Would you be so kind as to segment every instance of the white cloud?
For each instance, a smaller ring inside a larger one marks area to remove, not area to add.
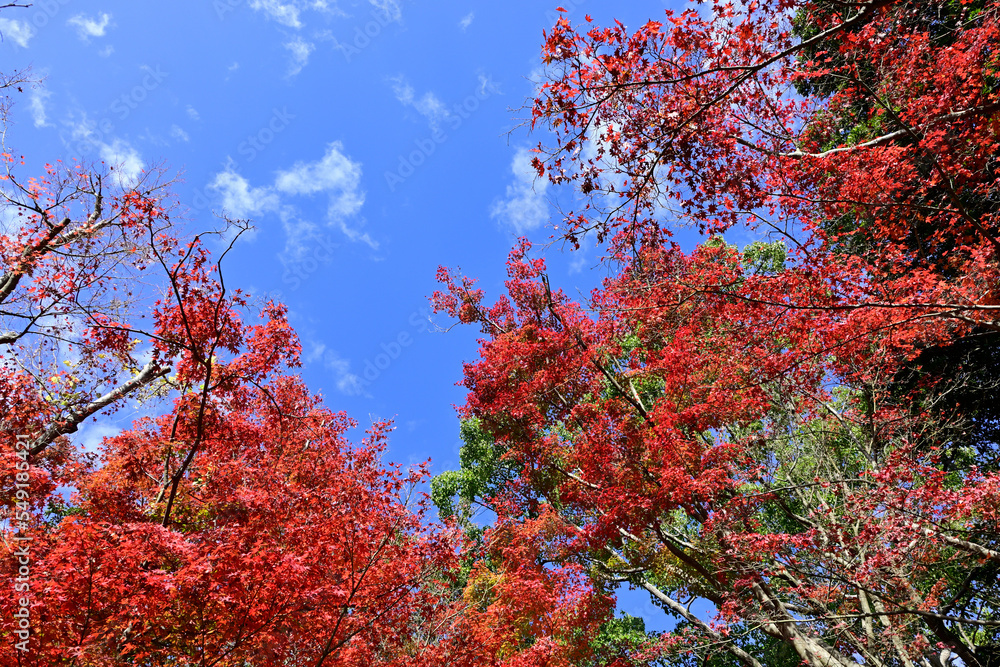
[[[401,76],[390,78],[394,94],[398,101],[406,106],[410,106],[427,119],[432,128],[438,129],[442,122],[446,121],[451,115],[446,105],[431,91],[418,98],[412,86]]]
[[[313,162],[297,162],[290,169],[277,172],[273,185],[254,188],[245,179],[230,168],[218,174],[209,187],[219,193],[223,201],[223,206],[229,214],[239,217],[275,212],[279,214],[286,236],[285,254],[292,258],[300,256],[321,233],[322,227],[304,218],[296,205],[287,202],[286,197],[325,195],[328,199],[325,214],[326,226],[338,228],[349,240],[363,242],[375,250],[379,244],[359,227],[365,222],[358,217],[365,200],[365,194],[361,189],[361,165],[346,155],[340,142],[332,142],[321,159]]]
[[[336,226],[347,236],[349,240],[356,242],[363,242],[375,251],[379,248],[379,243],[373,239],[368,233],[354,227],[349,226],[345,221],[339,221]]]
[[[30,40],[34,34],[34,29],[28,22],[24,21],[5,18],[0,18],[0,35],[5,40],[9,39],[18,45],[23,48],[27,48]]]
[[[251,188],[248,181],[242,176],[230,168],[225,171],[218,173],[208,187],[220,194],[224,211],[228,215],[237,218],[247,218],[253,215],[277,209],[280,199],[267,187]]]
[[[320,236],[320,229],[314,222],[300,218],[298,209],[293,206],[282,206],[279,215],[286,240],[284,249],[281,256],[283,262],[294,261],[304,258],[310,249]]]
[[[398,101],[405,105],[412,105],[415,96],[415,92],[412,86],[401,76],[389,79],[393,85],[393,91]]]
[[[251,0],[250,5],[251,9],[264,12],[270,18],[288,27],[297,28],[301,28],[302,24],[300,20],[300,10],[295,4],[289,3],[284,3],[279,0]]]
[[[175,124],[171,126],[170,132],[170,136],[179,141],[187,142],[191,139],[188,133],[179,126]]]
[[[46,104],[52,93],[40,85],[35,85],[32,89],[29,98],[29,108],[35,128],[50,127],[51,125],[47,120],[47,113]]]
[[[326,0],[251,0],[249,5],[251,9],[262,12],[269,18],[287,27],[298,29],[303,27],[301,16],[303,12],[309,10],[327,12],[335,12],[335,7],[331,8],[330,3]]]
[[[88,17],[83,14],[79,14],[69,19],[66,24],[76,27],[78,35],[82,40],[87,41],[93,37],[103,37],[111,22],[112,15],[108,13],[102,13],[96,18],[92,18]]]
[[[323,343],[309,342],[308,343],[308,348],[303,357],[304,361],[307,363],[314,363],[322,359],[327,346]]]
[[[96,124],[85,116],[78,122],[68,121],[76,151],[88,153],[92,150],[97,152],[102,160],[118,175],[118,180],[124,184],[133,182],[139,178],[145,166],[140,154],[130,143],[119,138],[115,138],[109,143],[103,139],[102,135],[96,131]]]
[[[470,12],[459,21],[459,26],[463,32],[471,25],[474,20],[475,16],[474,12]]]
[[[478,76],[479,86],[478,94],[482,99],[497,94],[503,94],[499,83],[494,82],[490,76],[481,74]]]
[[[316,49],[313,43],[307,42],[297,37],[283,46],[291,52],[291,60],[289,67],[288,76],[295,76],[307,65],[311,53]]]
[[[342,357],[336,352],[327,348],[325,344],[319,343],[313,343],[306,357],[307,363],[322,362],[323,366],[335,374],[337,388],[341,393],[349,395],[367,395],[362,379],[357,375],[351,372],[351,365],[350,361]]]
[[[144,167],[144,163],[138,151],[127,142],[117,138],[110,144],[100,142],[100,154],[103,161],[118,172],[122,180],[126,182],[133,182],[140,176]]]
[[[115,50],[113,45],[108,44],[97,53],[102,57],[108,57],[113,54]]]
[[[511,169],[515,177],[514,181],[506,187],[506,199],[495,202],[491,210],[491,216],[511,227],[518,234],[540,227],[548,218],[548,203],[545,196],[549,181],[544,178],[538,178],[534,168],[531,164],[532,154],[527,148],[519,148],[514,157]]]
[[[330,144],[322,160],[310,163],[298,162],[289,170],[279,172],[275,184],[278,190],[290,194],[313,194],[324,191],[336,192],[337,208],[341,215],[352,215],[363,205],[364,195],[359,192],[361,172],[361,165],[344,154],[342,144],[338,141]]]
[[[16,234],[25,228],[30,218],[30,210],[11,205],[0,207],[0,233],[11,235]]]
[[[370,4],[383,14],[389,21],[399,21],[402,16],[401,8],[397,0],[369,0]]]
[[[326,154],[321,160],[310,163],[297,162],[290,170],[279,172],[274,185],[281,192],[292,195],[310,195],[322,193],[328,194],[327,223],[340,229],[350,240],[363,242],[375,249],[379,245],[368,234],[348,225],[348,220],[360,212],[365,200],[365,195],[360,186],[361,176],[361,164],[352,160],[344,154],[342,144],[338,141],[328,145]]]
[[[195,121],[200,120],[200,114],[193,106],[189,105],[186,108],[186,112],[189,118]]]
[[[576,274],[582,272],[588,262],[587,254],[585,249],[580,249],[573,254],[577,256],[571,261],[569,269],[569,274]]]

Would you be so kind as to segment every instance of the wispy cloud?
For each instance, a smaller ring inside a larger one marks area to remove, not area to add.
[[[190,137],[188,133],[182,128],[175,124],[171,126],[170,132],[170,136],[176,140],[186,142],[190,142]]]
[[[126,182],[133,182],[138,179],[144,168],[144,163],[138,151],[126,141],[116,138],[110,144],[102,142],[100,146],[100,154],[103,161],[110,166],[118,171],[120,178]]]
[[[119,138],[111,138],[106,142],[103,134],[96,131],[95,123],[85,116],[80,121],[69,121],[71,137],[78,150],[96,150],[100,157],[118,176],[118,180],[122,183],[132,183],[138,179],[145,167],[144,162],[139,152],[129,142]]]
[[[280,202],[278,197],[268,188],[264,187],[252,188],[246,178],[237,173],[230,167],[225,171],[218,173],[208,187],[219,193],[222,207],[225,213],[235,218],[246,218],[266,212],[276,210]]]
[[[481,98],[485,98],[494,95],[502,94],[501,86],[488,75],[479,74],[478,79],[479,86],[478,89],[478,94]]]
[[[310,55],[315,49],[315,45],[296,36],[292,41],[284,44],[285,48],[289,50],[291,55],[291,61],[289,65],[288,76],[292,77],[298,74],[308,63]]]
[[[388,20],[395,21],[401,20],[402,16],[401,8],[398,0],[369,0],[370,4],[382,13]]]
[[[302,26],[299,7],[291,3],[284,3],[279,0],[251,0],[250,5],[251,9],[262,12],[270,18],[283,25],[294,28],[301,28]]]
[[[389,78],[394,93],[398,101],[404,105],[411,107],[427,119],[431,127],[436,129],[450,117],[450,112],[445,104],[434,93],[429,91],[418,98],[413,87],[401,76]]]
[[[346,214],[356,212],[363,202],[363,195],[359,198],[357,194],[361,172],[360,164],[353,161],[343,153],[343,145],[339,142],[333,142],[329,146],[325,155],[321,160],[313,162],[298,162],[289,170],[279,172],[276,181],[276,186],[280,191],[291,194],[314,194],[319,192],[336,190],[349,200],[341,207]]]
[[[29,98],[29,108],[35,128],[50,127],[51,125],[47,119],[47,101],[51,97],[52,93],[40,84],[36,84],[32,89]]]
[[[331,4],[326,0],[251,0],[249,5],[251,9],[262,12],[270,19],[289,28],[300,29],[304,27],[302,16],[303,12],[309,10],[325,12],[336,12],[336,6]]]
[[[351,371],[351,361],[340,356],[336,351],[329,349],[324,343],[312,343],[308,353],[305,357],[306,363],[322,363],[326,369],[333,372],[337,388],[341,393],[349,395],[367,395],[362,379],[356,374]]]
[[[362,165],[345,154],[342,142],[336,141],[329,144],[323,157],[316,161],[295,163],[290,169],[278,171],[272,185],[252,187],[249,182],[230,167],[216,175],[209,187],[218,193],[226,213],[238,217],[248,217],[270,213],[278,213],[286,235],[285,255],[293,259],[302,254],[321,232],[321,227],[302,215],[300,209],[291,199],[297,197],[326,197],[326,206],[324,220],[325,226],[339,229],[349,240],[363,243],[376,250],[379,244],[362,227],[364,222],[359,215],[365,201],[365,194],[361,188]]]
[[[495,202],[491,209],[491,216],[512,228],[519,235],[540,226],[548,220],[548,203],[545,195],[548,185],[548,179],[538,178],[535,170],[531,163],[532,153],[526,148],[519,148],[513,158],[511,169],[514,175],[514,181],[506,187],[506,198]]]
[[[475,16],[474,12],[470,12],[460,20],[459,25],[460,29],[463,31],[467,30],[469,26],[473,23]]]
[[[24,21],[5,18],[0,18],[0,35],[5,40],[10,40],[22,48],[27,48],[30,40],[34,34],[34,29],[28,22]]]
[[[108,13],[102,13],[96,17],[92,18],[83,14],[79,14],[70,18],[66,24],[76,27],[79,38],[88,42],[90,38],[103,37],[111,23],[112,15]]]
[[[278,191],[291,195],[306,195],[325,194],[328,198],[327,223],[340,229],[351,241],[362,241],[374,249],[379,245],[366,233],[347,223],[360,212],[365,200],[365,194],[361,189],[361,164],[354,161],[344,153],[341,141],[330,143],[323,158],[315,162],[298,162],[290,170],[279,172],[274,184]]]

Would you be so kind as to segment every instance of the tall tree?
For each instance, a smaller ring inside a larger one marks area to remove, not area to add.
[[[474,290],[456,283],[438,301],[486,328],[480,360],[465,369],[470,395],[464,410],[496,444],[483,456],[468,455],[459,490],[474,494],[483,475],[498,472],[497,457],[520,474],[480,499],[498,514],[497,528],[485,537],[496,555],[481,566],[510,573],[520,561],[502,547],[546,517],[552,538],[531,561],[583,568],[591,579],[589,598],[596,605],[620,582],[646,590],[656,604],[681,623],[681,631],[651,639],[634,655],[649,659],[687,652],[705,659],[724,651],[744,664],[776,664],[775,654],[792,664],[944,664],[960,655],[966,664],[995,661],[998,548],[996,506],[1000,477],[973,467],[944,469],[940,445],[948,425],[909,410],[909,403],[883,390],[897,357],[891,345],[867,336],[848,342],[836,337],[836,313],[764,308],[756,297],[788,292],[794,268],[773,274],[761,269],[759,247],[743,253],[716,242],[688,256],[671,249],[648,250],[594,296],[588,312],[549,287],[539,264],[514,255],[508,297],[487,308]],[[719,612],[712,622],[690,610],[698,599]],[[794,299],[823,289],[804,278]],[[701,286],[730,284],[728,296]]]
[[[563,17],[546,37],[543,56],[550,72],[534,105],[534,120],[555,132],[555,146],[540,146],[535,168],[554,182],[577,184],[585,200],[563,221],[565,238],[576,244],[589,232],[606,245],[611,278],[582,305],[549,286],[543,263],[521,245],[511,256],[507,296],[489,306],[470,280],[443,270],[437,307],[484,330],[479,360],[466,366],[466,417],[477,419],[495,460],[469,457],[465,495],[485,488],[501,528],[486,537],[504,545],[526,516],[558,517],[562,529],[548,545],[546,559],[587,568],[595,601],[619,583],[640,588],[679,624],[676,631],[641,639],[629,632],[616,661],[694,660],[718,664],[903,665],[998,664],[999,478],[983,386],[968,364],[973,332],[996,329],[1000,221],[996,203],[998,16],[994,3],[795,1],[706,4],[629,32],[623,25],[576,29]],[[691,222],[709,234],[704,244],[687,253],[670,240],[669,224]],[[763,240],[739,250],[719,237],[735,225],[758,230]],[[517,478],[502,484],[482,484],[483,470],[510,473]],[[691,610],[698,600],[716,612],[712,619]]]

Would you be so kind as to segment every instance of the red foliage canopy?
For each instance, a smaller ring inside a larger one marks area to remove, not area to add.
[[[4,195],[17,220],[0,235],[5,272],[0,279],[0,416],[3,540],[0,568],[12,586],[0,599],[0,662],[6,665],[346,665],[407,664],[429,649],[421,634],[446,623],[455,546],[450,533],[428,526],[422,500],[412,494],[427,470],[403,471],[382,461],[389,424],[374,424],[360,447],[345,440],[353,421],[324,407],[290,371],[299,364],[299,344],[280,304],[263,303],[259,320],[247,325],[248,295],[228,289],[200,236],[184,242],[168,222],[163,188],[145,181],[125,188],[91,172],[48,168],[47,178],[22,184],[9,171]],[[99,452],[86,452],[70,437],[86,419],[119,409],[127,402],[141,401],[147,414],[125,431],[104,439]],[[238,237],[239,225],[227,229],[224,238]]]
[[[994,664],[1000,642],[995,634],[1000,542],[997,442],[974,443],[969,434],[989,420],[948,397],[993,391],[973,367],[933,375],[922,370],[975,337],[998,328],[1000,209],[997,181],[1000,18],[995,4],[971,2],[765,2],[714,2],[629,31],[622,25],[575,28],[563,17],[546,37],[543,56],[550,72],[534,105],[534,121],[554,131],[555,147],[540,146],[535,167],[555,183],[574,183],[584,195],[580,209],[565,218],[563,235],[576,245],[590,232],[606,244],[612,276],[581,305],[550,287],[543,263],[523,244],[512,252],[506,296],[489,306],[471,280],[443,271],[436,307],[484,329],[480,358],[464,370],[469,397],[463,413],[476,419],[520,476],[491,502],[504,526],[537,513],[559,517],[569,538],[549,541],[545,559],[587,568],[595,594],[627,581],[680,622],[677,632],[646,637],[624,654],[638,662],[679,653],[699,662],[723,651],[743,664],[890,665]],[[671,223],[693,223],[709,237],[689,253],[670,240]],[[757,231],[761,240],[739,250],[721,237],[734,229]],[[716,608],[714,621],[693,614],[689,603],[700,598]],[[491,535],[498,544],[512,539],[507,528]]]

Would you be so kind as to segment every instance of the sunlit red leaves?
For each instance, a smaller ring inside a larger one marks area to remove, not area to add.
[[[932,35],[933,25],[897,16],[911,10],[898,3],[881,2],[858,8],[855,18],[817,9],[808,3],[763,3],[737,9],[728,3],[713,3],[711,22],[692,12],[666,16],[669,29],[652,22],[631,33],[620,25],[581,32],[561,23],[549,36],[543,52],[555,64],[534,107],[534,122],[549,124],[558,140],[539,165],[555,183],[574,179],[590,197],[582,219],[570,212],[564,234],[573,241],[584,229],[595,229],[600,237],[622,231],[621,242],[662,231],[664,206],[710,230],[722,230],[740,222],[759,226],[761,213],[779,225],[811,229],[818,213],[828,218],[857,214],[871,206],[878,232],[890,240],[904,232],[914,213],[937,218],[942,248],[961,238],[958,265],[974,246],[989,247],[998,222],[961,213],[954,195],[966,201],[991,183],[986,162],[995,154],[996,138],[984,129],[998,102],[986,78],[996,65],[997,16],[994,10],[982,11],[949,41]],[[794,7],[803,22],[837,36],[840,53],[832,58],[820,46],[813,59],[797,60],[803,48],[795,43],[783,14]],[[859,143],[893,133],[899,140],[878,142],[865,149],[849,150],[850,142],[819,130],[829,117],[824,106],[833,114],[859,108],[858,124],[871,126],[868,134],[851,139]],[[788,95],[790,82],[826,82],[832,79],[843,82],[827,100]],[[792,153],[824,151],[832,144],[848,150],[810,159]],[[929,197],[939,200],[937,212],[919,205]],[[889,254],[880,260],[885,263],[898,259]]]
[[[542,507],[540,517],[517,523],[505,523],[491,531],[490,559],[480,561],[474,566],[464,593],[465,602],[468,607],[459,623],[460,628],[459,641],[449,648],[454,657],[460,656],[463,650],[478,651],[478,656],[467,664],[513,667],[568,667],[589,656],[589,644],[608,610],[610,601],[593,590],[582,567],[571,563],[554,565],[564,554],[560,545],[574,540],[576,529],[563,521],[548,508]]]
[[[181,458],[195,437],[193,407],[178,402],[175,412],[105,441],[102,467],[91,475],[79,478],[78,518],[66,518],[49,530],[38,529],[32,548],[36,664],[51,664],[75,654],[93,664],[114,665],[141,658],[154,664],[200,664],[203,659],[234,665],[267,652],[278,665],[284,660],[316,660],[328,644],[338,664],[386,664],[407,653],[414,619],[435,613],[442,604],[430,590],[452,565],[454,550],[446,535],[424,527],[419,506],[405,506],[406,489],[424,476],[419,472],[405,473],[381,464],[386,426],[377,426],[365,447],[351,447],[342,436],[353,422],[320,407],[296,380],[282,377],[238,404],[227,404],[224,393],[215,398],[213,412],[206,416],[201,448],[180,485],[170,530],[160,527],[164,467]]]
[[[170,226],[160,187],[120,191],[104,185],[98,175],[52,169],[45,181],[34,181],[19,190],[24,223],[0,239],[10,270],[0,280],[5,349],[0,376],[0,405],[6,451],[0,460],[7,537],[30,535],[31,651],[22,655],[9,640],[0,647],[0,661],[31,665],[246,665],[328,664],[369,666],[408,664],[434,648],[416,637],[434,637],[432,628],[447,628],[458,610],[448,589],[458,547],[450,531],[429,526],[418,487],[427,476],[426,467],[407,471],[383,463],[389,424],[374,424],[366,441],[353,446],[344,434],[356,425],[343,414],[326,409],[289,370],[299,366],[300,345],[281,304],[267,302],[255,318],[244,292],[226,289],[219,266],[200,237],[185,238]],[[104,438],[98,453],[85,453],[69,436],[86,420],[143,399],[152,415],[138,420],[126,431]],[[16,595],[0,598],[0,635],[10,638]],[[11,553],[18,543],[6,539],[1,566],[10,581],[19,563]],[[15,436],[22,436],[34,454],[15,454]],[[53,227],[49,210],[66,214]]]
[[[613,274],[586,304],[574,304],[550,286],[537,259],[528,262],[523,244],[511,256],[507,293],[490,306],[468,280],[442,272],[438,308],[484,328],[479,358],[465,367],[466,416],[475,417],[524,472],[492,505],[502,520],[533,515],[546,500],[580,533],[569,552],[581,560],[644,540],[680,554],[721,617],[701,638],[720,647],[730,622],[756,627],[794,647],[809,664],[854,664],[844,656],[888,650],[909,661],[929,644],[924,634],[907,635],[910,615],[937,607],[948,584],[936,574],[948,562],[973,567],[1000,555],[956,535],[991,535],[996,480],[972,470],[946,480],[935,452],[938,425],[915,396],[893,394],[892,377],[922,351],[959,339],[975,326],[995,329],[1000,231],[996,202],[998,12],[992,5],[970,9],[881,0],[849,7],[785,0],[748,3],[714,2],[706,11],[672,12],[631,32],[622,25],[573,27],[562,15],[542,45],[547,74],[533,106],[532,126],[552,131],[553,146],[539,145],[533,167],[553,183],[578,185],[582,200],[556,228],[575,248],[589,232],[605,245]],[[715,237],[689,253],[665,242],[672,222],[692,222],[705,232],[725,232],[742,225],[784,239],[790,251],[778,267],[758,272],[749,258]],[[778,598],[830,620],[830,645],[811,644],[819,624],[796,636],[797,618],[781,618]],[[891,616],[849,641],[849,618],[869,618],[868,593],[890,608]],[[817,470],[801,481],[792,473],[781,490],[767,488],[799,465]],[[695,645],[698,632],[689,632],[668,648]],[[684,526],[688,538],[662,536],[671,524]],[[519,538],[497,531],[494,538],[513,545]],[[962,651],[942,630],[937,637]]]

